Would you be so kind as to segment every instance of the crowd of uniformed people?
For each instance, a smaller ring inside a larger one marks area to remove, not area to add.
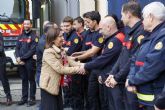
[[[38,110],[63,110],[63,108],[71,108],[74,110],[165,110],[165,46],[165,6],[160,2],[152,2],[141,9],[141,7],[136,1],[131,1],[123,4],[121,12],[121,20],[119,20],[115,14],[107,15],[102,20],[98,11],[85,12],[82,17],[73,18],[67,15],[61,22],[60,26],[50,21],[45,21],[43,24],[43,29],[44,33],[38,38],[31,29],[32,25],[30,20],[24,20],[23,24],[24,28],[22,35],[18,39],[15,52],[18,65],[18,69],[22,80],[22,97],[18,104],[19,105],[23,105],[27,103],[28,107],[34,105],[36,102],[35,96],[36,92],[36,81],[41,90],[41,103]],[[12,104],[12,97],[11,97],[9,84],[5,74],[5,64],[6,63],[1,63],[0,77],[7,97],[7,105]],[[5,62],[4,60],[5,55],[3,49],[3,41],[1,38],[0,47],[0,61]]]

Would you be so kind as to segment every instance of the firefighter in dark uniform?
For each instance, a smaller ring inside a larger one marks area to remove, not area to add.
[[[16,52],[15,50],[16,55],[16,59],[18,63],[18,65],[19,73],[22,79],[22,98],[20,102],[18,102],[18,105],[22,105],[26,103],[30,106],[35,104],[36,85],[35,78],[35,60],[33,59],[33,55],[35,54],[37,42],[38,42],[38,39],[34,33],[32,32],[31,27],[32,25],[30,20],[24,20],[23,26],[24,28],[24,30],[22,34],[18,39],[16,47]],[[29,83],[30,85],[30,95],[29,92]],[[30,96],[29,102],[28,100],[28,96]]]
[[[128,86],[127,88],[128,90],[136,93],[140,104],[142,104],[144,109],[147,110],[154,110],[154,100],[156,96],[162,92],[164,86],[165,80],[165,73],[164,75],[165,69],[165,55],[165,45],[164,47],[165,41],[165,8],[163,4],[159,2],[153,2],[144,7],[143,12],[143,20],[144,30],[150,32],[150,36],[147,37],[143,39],[140,47],[136,53],[135,58],[132,60],[135,62],[132,62],[131,67],[128,78]]]
[[[81,52],[74,53],[73,55],[76,60],[79,60],[83,62],[87,62],[92,60],[96,58],[101,52],[101,48],[102,50],[104,41],[103,39],[103,35],[99,33],[99,23],[101,18],[99,12],[95,11],[91,11],[84,14],[84,20],[86,24],[86,25],[89,29],[86,32],[86,34],[84,38],[83,39],[83,43]],[[101,103],[100,105],[99,93],[99,85],[98,78],[97,74],[96,74],[92,71],[90,71],[89,77],[88,79],[88,75],[85,79],[87,83],[84,85],[88,85],[88,89],[86,89],[88,97],[87,101],[86,99],[86,103],[85,108],[88,110],[95,110],[100,109]]]
[[[104,80],[107,75],[107,74],[112,68],[118,57],[122,47],[122,43],[125,37],[125,35],[123,33],[119,32],[116,26],[116,22],[115,21],[112,17],[108,16],[101,21],[99,25],[100,31],[104,36],[104,46],[102,52],[102,54],[93,60],[89,62],[85,63],[84,67],[86,71],[94,70],[95,72],[95,74],[99,74],[102,78],[102,79],[104,83]],[[113,98],[108,96],[107,96],[106,92],[107,88],[106,89],[105,85],[101,92],[105,92],[106,97]],[[103,109],[112,110],[111,107],[108,107],[106,108]],[[99,108],[97,109],[99,110]],[[102,110],[101,108],[100,110]]]
[[[82,43],[81,39],[77,34],[75,29],[73,29],[73,18],[72,18],[68,16],[64,18],[63,21],[64,37],[64,44],[63,46],[66,50],[67,55],[70,56],[73,54],[71,53],[77,52],[81,50]],[[75,105],[76,103],[80,103],[75,100],[73,100],[72,94],[75,96],[80,93],[75,93],[74,91],[72,92],[72,89],[74,89],[74,84],[72,88],[72,77],[69,75],[64,75],[64,88],[63,86],[64,94],[64,107],[72,107],[73,109],[76,108]]]
[[[0,79],[2,83],[2,85],[4,89],[4,91],[6,95],[7,100],[6,103],[7,105],[11,105],[12,103],[12,98],[10,92],[10,88],[7,76],[6,75],[6,57],[4,51],[3,37],[0,35],[0,63],[1,61],[0,66]]]
[[[84,83],[86,83],[84,79],[85,79],[87,75],[80,75],[76,74],[78,75],[73,75],[72,78],[71,87],[72,95],[72,99],[73,103],[72,108],[74,110],[84,110],[84,106],[85,102],[84,102],[86,98],[86,94],[84,93],[86,93],[84,89]],[[75,18],[73,23],[73,27],[76,31],[76,33],[80,38],[83,43],[83,39],[86,33],[86,30],[84,28],[84,20],[80,17],[76,17],[78,18]]]
[[[110,76],[109,77],[106,81],[107,86],[113,88],[111,89],[113,96],[115,96],[116,97],[114,101],[115,105],[116,105],[115,108],[119,108],[117,109],[123,108],[118,105],[118,100],[123,100],[123,98],[128,99],[123,102],[127,105],[126,106],[125,110],[139,110],[138,100],[137,99],[136,95],[125,90],[125,85],[126,79],[130,69],[130,59],[134,54],[139,46],[141,41],[144,37],[144,31],[141,20],[141,10],[140,5],[136,2],[129,2],[125,4],[124,3],[122,10],[122,20],[125,26],[127,26],[130,28],[125,39],[123,43],[123,47],[119,57],[116,63],[110,72]],[[117,94],[119,93],[123,95],[121,95]],[[126,92],[126,94],[124,93]],[[122,109],[124,110],[124,108]]]

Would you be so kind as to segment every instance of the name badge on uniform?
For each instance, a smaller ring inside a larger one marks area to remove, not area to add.
[[[114,48],[113,47],[113,42],[109,42],[108,47],[110,49]]]
[[[103,43],[104,39],[103,41],[103,37],[100,37],[98,40],[99,43]]]
[[[154,48],[157,50],[161,50],[163,47],[163,43],[162,42],[158,42],[155,46]]]

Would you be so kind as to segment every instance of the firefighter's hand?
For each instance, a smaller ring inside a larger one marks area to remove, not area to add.
[[[155,106],[154,105],[155,110],[163,110],[165,109],[160,109]]]
[[[110,80],[110,87],[113,88],[117,85],[118,82],[117,82],[114,78],[113,76]]]
[[[21,61],[20,57],[19,56],[16,60],[18,63],[18,65]]]
[[[82,64],[79,69],[78,74],[85,75],[86,71],[84,67],[84,64]]]
[[[113,76],[114,75],[109,75],[105,82],[105,85],[108,87],[110,87],[110,80]]]
[[[102,77],[100,75],[98,78],[98,82],[101,84],[103,84]]]
[[[33,59],[36,60],[37,60],[37,55],[33,55]]]
[[[127,91],[134,93],[138,92],[137,91],[136,87],[134,86],[127,86]]]
[[[18,64],[22,65],[26,64],[22,61]]]
[[[126,79],[125,85],[126,89],[129,85],[128,83],[129,79]]]

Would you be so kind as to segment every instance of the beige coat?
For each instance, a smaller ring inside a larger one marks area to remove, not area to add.
[[[53,44],[53,48],[45,49],[44,54],[43,52],[43,57],[41,70],[40,83],[40,87],[48,92],[53,95],[58,95],[60,86],[61,75],[64,74],[76,74],[77,70],[78,71],[80,65],[81,64],[72,60],[68,57],[67,56],[69,66],[77,66],[75,67],[69,67],[63,66],[61,56],[62,58],[61,53],[64,49],[60,49],[54,45]]]

